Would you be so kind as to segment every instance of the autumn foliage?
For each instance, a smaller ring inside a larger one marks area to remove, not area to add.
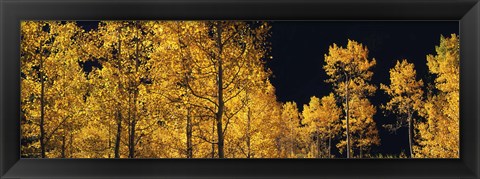
[[[21,157],[38,158],[332,158],[339,157],[356,158],[373,157],[371,149],[381,145],[379,130],[393,130],[403,127],[409,128],[410,157],[458,158],[459,128],[459,36],[441,37],[436,55],[427,55],[426,62],[432,75],[436,76],[432,89],[427,89],[423,81],[416,76],[414,65],[406,60],[399,61],[390,71],[390,84],[378,85],[391,99],[382,107],[376,107],[369,101],[377,90],[377,85],[371,83],[377,59],[368,56],[368,47],[351,39],[344,48],[334,43],[325,55],[323,68],[328,76],[326,82],[332,85],[331,93],[326,96],[311,96],[309,104],[298,104],[294,101],[279,102],[275,94],[275,88],[270,81],[273,72],[266,67],[265,62],[271,59],[269,39],[271,25],[265,22],[221,21],[101,21],[95,29],[86,31],[74,22],[46,21],[21,21]],[[397,116],[397,122],[384,128],[377,128],[374,115],[382,110],[391,111]]]

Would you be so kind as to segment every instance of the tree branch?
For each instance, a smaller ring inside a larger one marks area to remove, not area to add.
[[[192,88],[189,82],[188,78],[187,77],[186,84],[187,88],[191,91],[191,94],[198,98],[203,99],[207,101],[212,103],[213,104],[217,107],[218,107],[218,103],[217,105],[213,100],[203,96],[198,95]]]
[[[206,142],[212,144],[218,144],[218,142],[214,142],[209,140],[202,136],[194,135],[192,136],[200,139],[201,139]]]
[[[69,115],[64,118],[63,119],[60,123],[60,124],[55,127],[54,130],[52,130],[50,134],[45,138],[45,141],[49,141],[50,139],[53,135],[60,127],[61,126],[65,123],[67,119],[71,117],[71,115]]]
[[[222,133],[222,135],[225,135],[226,132],[229,124],[230,123],[230,119],[232,118],[242,110],[246,105],[247,104],[243,102],[241,107],[235,112],[233,114],[229,116],[226,111],[225,114],[226,118],[227,116],[227,121],[225,125],[225,127]]]

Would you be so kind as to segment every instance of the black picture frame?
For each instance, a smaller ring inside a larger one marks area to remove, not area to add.
[[[376,0],[175,0],[61,0],[0,0],[1,21],[0,36],[1,42],[0,59],[0,178],[152,178],[191,178],[195,177],[210,178],[356,178],[480,178],[479,112],[480,92],[479,74],[480,64],[480,0],[392,0],[388,1]],[[20,159],[19,119],[20,107],[19,29],[21,20],[153,20],[155,19],[182,20],[212,19],[217,20],[396,20],[458,20],[460,25],[461,49],[460,105],[461,125],[460,159],[328,159],[324,160],[310,159]]]

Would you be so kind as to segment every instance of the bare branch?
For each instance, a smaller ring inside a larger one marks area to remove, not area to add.
[[[63,125],[66,121],[67,119],[71,117],[71,115],[69,115],[64,118],[62,120],[59,125],[57,125],[45,139],[45,141],[49,141],[50,139],[53,135],[60,127],[60,126],[64,126]]]
[[[245,65],[246,61],[247,60],[239,60],[242,61],[242,64],[238,66],[238,69],[234,76],[231,80],[231,81],[227,83],[227,85],[222,89],[225,89],[229,87],[233,82],[235,82],[243,66]],[[242,48],[242,52],[236,57],[234,58],[236,59],[240,59],[241,56],[245,54],[246,50],[246,46],[243,46]]]
[[[225,41],[220,44],[223,46],[234,37],[238,34],[239,34],[239,31],[235,31],[231,36],[227,37],[227,39],[223,40]]]
[[[201,139],[206,142],[212,144],[218,144],[218,142],[214,142],[209,140],[202,136],[194,135],[192,136],[200,139]]]
[[[232,99],[236,97],[243,91],[247,88],[246,86],[248,85],[245,85],[242,89],[237,91],[237,93],[236,93],[230,97],[225,100],[225,104],[226,103]]]
[[[246,103],[242,103],[242,106],[235,112],[229,116],[226,111],[225,114],[226,118],[227,116],[227,121],[225,125],[225,127],[222,133],[222,135],[225,135],[227,129],[230,122],[231,117],[232,118],[242,110],[246,105]]]
[[[203,96],[198,95],[192,88],[189,82],[188,78],[187,77],[186,84],[187,88],[191,91],[191,94],[198,98],[203,99],[207,101],[212,103],[213,104],[218,107],[218,103],[217,105],[213,100]]]
[[[214,110],[205,106],[198,105],[193,103],[189,103],[190,105],[200,108],[206,109],[214,114],[216,113]],[[206,114],[205,116],[207,116]]]

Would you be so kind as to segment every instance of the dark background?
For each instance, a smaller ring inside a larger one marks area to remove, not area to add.
[[[333,92],[331,84],[324,82],[328,77],[323,69],[324,64],[324,55],[328,53],[328,47],[334,43],[345,48],[348,39],[354,40],[368,47],[369,51],[369,58],[375,58],[377,63],[372,69],[374,74],[370,83],[379,87],[380,82],[389,85],[389,69],[393,67],[397,60],[407,59],[410,63],[414,63],[417,71],[417,78],[422,78],[425,84],[433,82],[434,76],[430,75],[426,63],[426,55],[435,53],[435,46],[439,45],[441,35],[448,37],[453,33],[459,34],[459,21],[270,21],[269,23],[272,27],[270,41],[272,49],[270,55],[274,58],[266,61],[266,65],[273,73],[270,79],[276,90],[277,99],[282,102],[292,101],[296,102],[301,112],[304,104],[308,104],[310,97],[315,96],[320,98]],[[405,128],[401,129],[395,133],[391,133],[381,126],[395,121],[395,116],[386,114],[378,107],[382,104],[386,104],[389,98],[382,90],[377,90],[376,94],[369,98],[373,105],[377,106],[377,112],[374,117],[381,140],[381,146],[373,147],[371,152],[375,155],[380,153],[384,155],[398,155],[402,152],[408,154],[408,134]],[[78,21],[77,23],[86,30],[93,30],[97,28],[98,21]],[[92,65],[97,65],[97,63],[87,63],[84,67],[86,71],[90,70]],[[336,155],[340,155],[337,151]]]

